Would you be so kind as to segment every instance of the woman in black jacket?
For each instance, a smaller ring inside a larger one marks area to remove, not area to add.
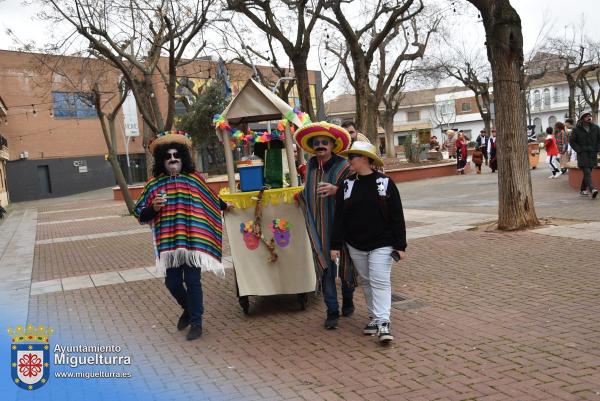
[[[342,247],[347,246],[355,268],[360,276],[369,314],[370,321],[363,330],[364,334],[377,334],[381,344],[394,340],[390,330],[391,291],[391,283],[390,279],[392,260],[404,259],[406,246],[406,230],[401,200],[397,187],[391,178],[373,169],[372,165],[380,167],[384,164],[373,144],[355,140],[350,149],[339,154],[347,155],[354,173],[347,178],[336,195],[335,216],[331,247],[331,260],[339,258]]]

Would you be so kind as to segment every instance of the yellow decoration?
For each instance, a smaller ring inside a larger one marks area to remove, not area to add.
[[[304,187],[288,187],[266,190],[264,191],[262,201],[263,205],[276,205],[282,203],[286,203],[290,204],[295,202],[295,198],[296,194],[302,191]],[[256,204],[257,198],[259,191],[245,192],[238,192],[231,195],[226,187],[220,191],[220,196],[223,201],[233,204],[235,208],[242,209],[254,208]]]
[[[17,365],[17,364],[13,362],[12,365],[12,367],[16,367]]]

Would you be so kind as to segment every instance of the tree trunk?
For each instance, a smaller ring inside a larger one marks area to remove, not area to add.
[[[364,67],[360,62],[354,65],[354,75],[355,77],[354,82],[356,110],[356,119],[355,121],[357,130],[371,139],[368,130],[368,121],[369,110],[368,99],[369,89],[368,76]]]
[[[600,102],[598,101],[595,102],[591,104],[591,109],[593,121],[596,124],[598,124],[599,105]]]
[[[569,87],[568,106],[568,110],[569,118],[576,119],[576,105],[575,100],[576,86],[576,82],[571,76],[567,75],[568,87]]]
[[[498,175],[499,193],[499,209],[498,228],[502,230],[516,230],[531,227],[539,224],[535,211],[527,151],[525,106],[521,92],[524,87],[523,74],[523,44],[520,18],[508,0],[484,2],[468,0],[483,8],[482,13],[487,40],[488,58],[492,68],[496,109]]]
[[[487,116],[489,117],[483,119],[484,123],[484,128],[489,139],[490,136],[491,138],[491,117]]]
[[[297,90],[301,105],[301,109],[310,116],[312,121],[316,121],[317,117],[316,110],[313,109],[312,99],[311,98],[309,82],[306,58],[298,58],[291,60],[293,64]]]
[[[378,107],[379,105],[375,103],[374,97],[369,95],[368,104],[367,125],[367,129],[364,134],[368,137],[372,144],[373,144],[378,148],[380,143],[379,138],[379,112]]]
[[[394,143],[394,128],[393,130],[394,122],[394,117],[393,113],[384,113],[385,135],[385,146],[386,156],[391,158],[395,158],[396,156],[395,148]]]
[[[128,186],[118,160],[116,145],[116,132],[114,118],[108,120],[108,126],[107,128],[103,115],[101,118],[101,125],[108,151],[108,160],[112,168],[117,184],[121,190],[126,205],[130,214],[133,213],[134,207],[134,203],[129,191]]]

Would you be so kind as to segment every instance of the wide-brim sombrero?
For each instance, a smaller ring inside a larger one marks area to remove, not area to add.
[[[384,163],[382,158],[378,154],[375,145],[367,142],[356,140],[349,149],[340,152],[340,156],[346,157],[350,154],[358,154],[372,159],[374,165],[381,167]]]
[[[192,151],[192,143],[191,139],[187,134],[180,132],[169,132],[167,133],[157,135],[150,143],[149,146],[150,153],[153,153],[155,148],[160,145],[167,144],[178,143],[182,144],[186,146]]]
[[[335,144],[331,152],[336,154],[348,148],[351,138],[347,130],[337,125],[323,121],[320,122],[308,124],[300,128],[295,132],[294,137],[297,144],[305,151],[314,155],[315,152],[310,145],[312,138],[319,136],[325,136],[333,139]]]

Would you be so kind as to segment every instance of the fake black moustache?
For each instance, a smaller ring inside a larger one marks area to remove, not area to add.
[[[314,150],[316,151],[327,151],[327,148],[319,147]]]
[[[179,163],[179,160],[171,160],[170,159],[169,164],[174,164]]]

